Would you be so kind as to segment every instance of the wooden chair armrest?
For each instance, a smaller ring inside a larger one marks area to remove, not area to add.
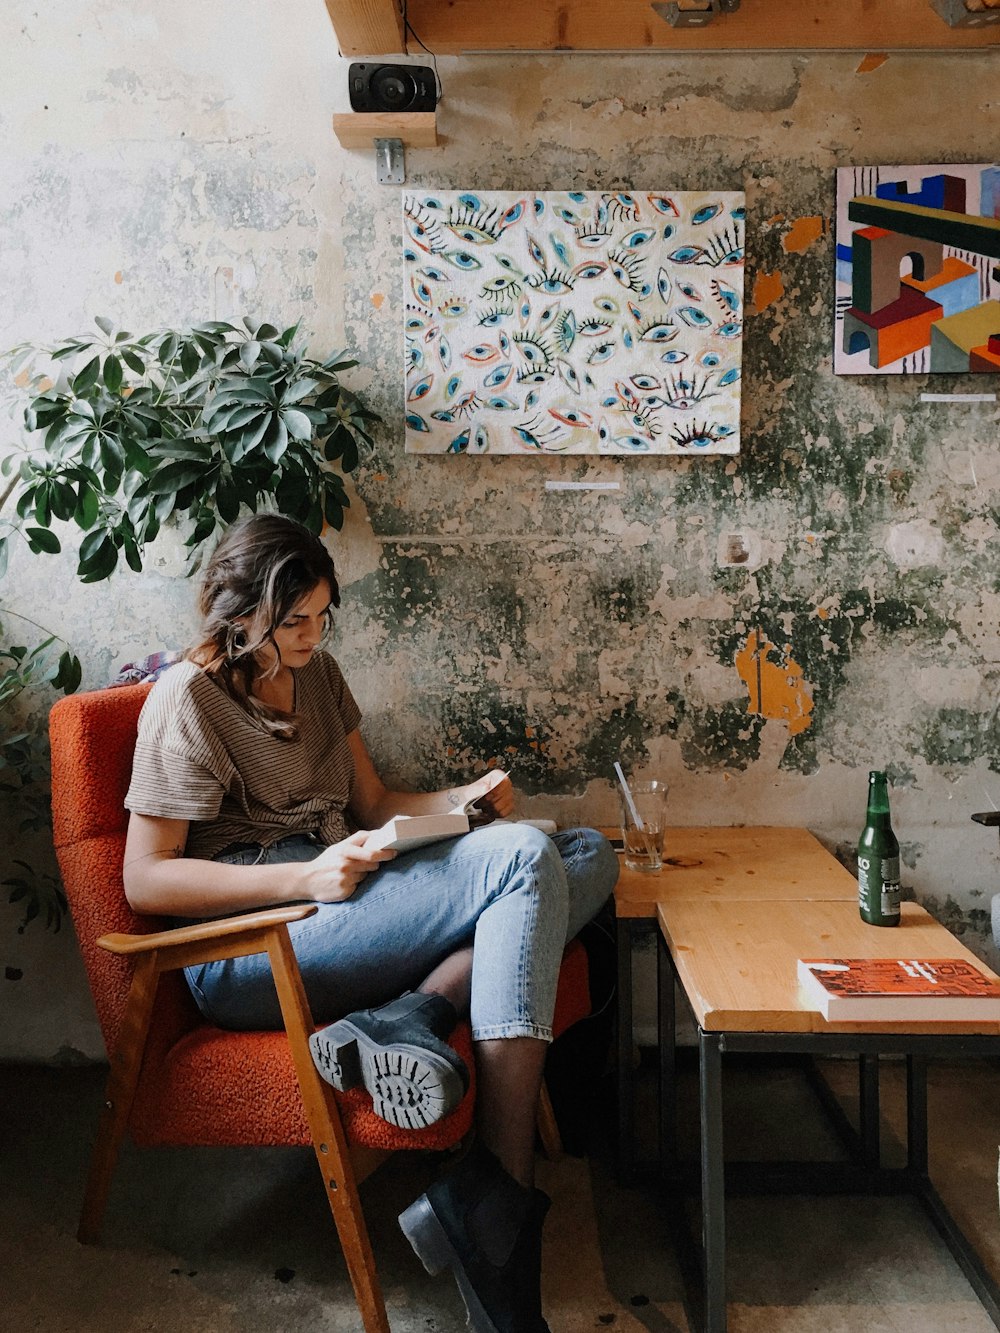
[[[975,813],[971,815],[971,819],[980,824],[990,827],[996,827],[1000,826],[1000,811],[990,811],[988,812]]]
[[[191,944],[240,936],[268,927],[302,920],[316,913],[319,907],[314,903],[301,903],[278,908],[269,908],[236,916],[221,918],[153,933],[139,935],[116,933],[98,937],[97,945],[117,955],[143,954],[163,947]]]

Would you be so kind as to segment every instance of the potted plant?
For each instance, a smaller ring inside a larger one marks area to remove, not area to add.
[[[122,558],[130,569],[141,572],[146,548],[167,521],[180,525],[189,551],[188,573],[197,568],[205,544],[244,509],[275,508],[319,532],[324,522],[339,530],[349,501],[342,478],[357,466],[360,447],[373,443],[368,429],[377,419],[340,380],[340,374],[358,363],[337,352],[321,360],[309,354],[297,324],[281,330],[272,323],[212,321],[185,329],[166,329],[135,336],[98,317],[96,334],[82,333],[47,347],[23,344],[5,355],[14,384],[27,398],[23,416],[27,434],[0,463],[0,578],[6,569],[10,542],[21,538],[36,555],[60,552],[59,525],[71,524],[81,531],[76,574],[86,584],[109,578]],[[33,647],[15,642],[9,631],[10,607],[0,611],[0,786],[20,800],[22,830],[37,826],[41,805],[37,741],[5,724],[13,702],[28,686],[46,681],[68,693],[81,682],[80,664],[67,644],[55,659],[57,636],[34,624],[41,641]],[[28,878],[29,866],[7,882],[13,901],[24,901],[28,920],[40,916],[58,928],[59,898]]]

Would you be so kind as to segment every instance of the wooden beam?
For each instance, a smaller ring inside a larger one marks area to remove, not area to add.
[[[775,0],[744,0],[736,13],[717,15],[711,24],[693,29],[673,28],[645,0],[506,0],[500,10],[482,0],[408,0],[409,51],[413,56],[423,54],[412,33],[436,55],[478,51],[605,51],[896,50],[974,50],[1000,47],[1000,24],[975,28],[952,28],[935,13],[928,0],[793,0],[779,5]],[[362,7],[362,0],[326,0],[330,9]]]
[[[390,112],[368,113],[337,113],[333,115],[333,126],[335,134],[342,147],[350,149],[371,149],[376,138],[397,138],[407,147],[435,147],[438,142],[435,112],[406,113]]]
[[[386,54],[405,54],[406,44],[400,0],[324,0],[337,37],[341,54],[346,57]]]

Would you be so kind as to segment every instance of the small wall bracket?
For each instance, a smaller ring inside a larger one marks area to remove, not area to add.
[[[405,180],[405,157],[402,139],[375,137],[374,142],[376,159],[377,179],[379,184],[402,184]]]

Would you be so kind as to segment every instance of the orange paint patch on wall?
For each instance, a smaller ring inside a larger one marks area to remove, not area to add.
[[[375,292],[371,294],[371,302],[376,310],[380,310],[386,299],[385,294],[381,292]]]
[[[759,272],[755,278],[752,301],[752,313],[757,314],[781,298],[784,294],[783,280],[779,270],[772,273]]]
[[[808,249],[814,242],[822,236],[825,228],[823,218],[819,216],[807,216],[798,218],[793,222],[789,231],[782,239],[783,249],[788,253],[801,253]]]
[[[856,73],[863,74],[868,73],[882,66],[888,59],[888,53],[882,52],[871,52],[864,57],[857,68]]]
[[[782,663],[769,661],[771,653],[777,651],[776,646],[755,630],[748,636],[745,646],[735,656],[736,669],[748,692],[748,714],[787,722],[790,737],[809,729],[812,719],[813,701],[803,677],[802,668],[784,651],[784,659]]]
[[[123,280],[123,273],[119,269],[114,275],[114,282],[117,284],[122,284]]]

